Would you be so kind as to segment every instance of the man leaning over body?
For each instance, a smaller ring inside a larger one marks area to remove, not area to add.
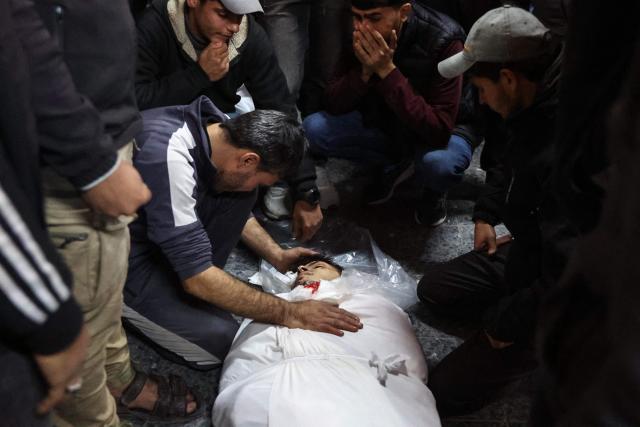
[[[327,110],[308,116],[303,123],[313,153],[329,157],[341,157],[379,166],[374,183],[366,190],[365,199],[368,204],[384,203],[392,196],[395,186],[412,175],[414,167],[424,191],[415,213],[417,222],[436,226],[443,222],[446,215],[444,200],[445,192],[461,178],[470,161],[472,148],[467,138],[451,133],[455,123],[461,94],[462,78],[443,79],[437,72],[437,62],[461,51],[464,33],[458,24],[446,16],[429,8],[402,0],[353,0],[351,9],[353,17],[353,49],[345,49],[345,54],[325,92]]]
[[[239,87],[245,85],[257,109],[271,109],[297,114],[294,100],[288,91],[286,79],[280,68],[273,48],[265,32],[250,14],[263,11],[258,0],[155,0],[143,14],[137,24],[138,52],[135,87],[138,104],[141,110],[164,106],[188,104],[201,95],[206,95],[224,114],[236,115],[235,105],[241,100],[237,94]],[[320,227],[322,222],[314,165],[310,158],[305,158],[298,170],[288,181],[294,202],[293,213],[294,235],[303,241],[310,239]],[[272,209],[277,217],[276,209]]]
[[[241,240],[256,253],[282,271],[301,256],[312,252],[303,248],[281,249],[251,215],[259,185],[270,185],[296,168],[303,154],[304,135],[296,119],[284,113],[270,110],[257,110],[228,120],[206,97],[200,97],[189,105],[159,108],[144,112],[144,130],[138,140],[140,148],[133,161],[153,193],[151,201],[139,213],[139,219],[131,225],[132,245],[125,294],[124,316],[127,323],[158,345],[168,356],[200,369],[214,368],[220,364],[228,351],[238,326],[230,313],[266,322],[342,335],[341,330],[356,332],[361,325],[357,317],[332,305],[315,302],[291,303],[251,288],[222,270],[233,247]]]
[[[535,369],[534,337],[539,303],[554,285],[554,278],[560,275],[575,233],[559,208],[549,179],[553,155],[557,99],[557,83],[553,65],[560,52],[548,29],[526,10],[507,5],[488,12],[476,21],[467,38],[464,51],[440,63],[439,70],[444,76],[454,76],[467,72],[479,93],[479,99],[503,118],[509,134],[506,146],[495,164],[487,173],[487,180],[474,209],[474,250],[449,261],[429,267],[418,286],[418,295],[433,311],[454,316],[482,317],[482,328],[441,361],[431,373],[429,381],[441,414],[452,415],[477,409],[496,397],[503,386]],[[497,239],[494,227],[502,221],[515,239]]]

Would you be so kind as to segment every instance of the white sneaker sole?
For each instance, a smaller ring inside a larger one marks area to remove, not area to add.
[[[447,216],[446,213],[443,217],[434,222],[430,224],[425,224],[431,227],[436,227],[442,224],[446,221]],[[417,210],[414,210],[414,218],[415,222],[419,225],[425,225],[419,219]]]

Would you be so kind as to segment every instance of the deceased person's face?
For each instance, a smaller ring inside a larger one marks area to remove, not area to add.
[[[333,280],[339,277],[341,273],[337,268],[323,261],[313,261],[298,267],[298,273],[295,284],[296,286],[302,284],[323,280]]]

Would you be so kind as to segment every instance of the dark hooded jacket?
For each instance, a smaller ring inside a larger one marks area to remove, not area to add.
[[[201,95],[207,96],[222,112],[229,113],[235,111],[234,106],[241,98],[235,93],[244,84],[251,95],[257,109],[273,109],[288,112],[295,112],[295,105],[289,93],[284,75],[280,69],[273,49],[265,32],[251,15],[245,15],[240,25],[240,30],[229,40],[229,72],[221,79],[213,83],[197,62],[197,52],[188,34],[185,22],[185,2],[178,0],[155,0],[145,11],[137,24],[138,40],[138,54],[136,76],[136,94],[141,110],[164,106],[188,104]]]
[[[136,103],[134,90],[135,44],[134,25],[128,3],[124,0],[97,1],[77,0],[35,0],[36,7],[51,36],[60,50],[73,80],[71,87],[57,79],[45,77],[35,82],[50,88],[52,96],[62,91],[76,90],[88,99],[82,108],[96,109],[100,117],[99,127],[94,128],[95,120],[74,120],[72,125],[54,129],[50,127],[45,131],[66,134],[67,139],[73,140],[65,157],[69,166],[65,169],[57,168],[56,172],[69,179],[77,187],[81,188],[109,172],[116,162],[116,150],[129,143],[142,127],[142,122]],[[53,126],[53,121],[40,121],[38,125],[42,130],[46,126]],[[53,115],[55,111],[51,110],[47,112]],[[90,139],[85,136],[94,133]]]
[[[66,349],[77,336],[82,325],[82,314],[71,293],[71,275],[51,241],[46,230],[43,211],[40,166],[42,160],[56,159],[63,164],[67,153],[74,150],[74,140],[57,139],[54,134],[39,134],[38,120],[47,120],[46,130],[63,128],[74,121],[86,121],[84,129],[91,129],[100,119],[87,108],[86,102],[73,91],[61,91],[51,96],[51,89],[37,79],[47,74],[56,84],[49,84],[57,89],[69,87],[70,77],[32,2],[13,0],[0,0],[0,77],[4,83],[0,86],[0,229],[4,237],[0,254],[0,269],[2,273],[0,295],[0,354],[10,349],[28,353],[51,354]],[[81,131],[69,131],[73,135],[82,135]],[[51,151],[45,155],[41,152],[45,149]]]
[[[507,146],[495,165],[487,173],[487,181],[476,204],[473,216],[473,221],[482,220],[494,226],[502,221],[514,238],[509,250],[505,267],[505,281],[509,289],[509,295],[499,300],[497,304],[486,311],[484,318],[484,327],[491,336],[502,341],[526,341],[531,339],[534,331],[539,304],[562,271],[577,233],[562,214],[552,189],[551,173],[556,122],[557,99],[555,86],[548,86],[544,87],[531,106],[512,115],[506,120],[507,136]]]

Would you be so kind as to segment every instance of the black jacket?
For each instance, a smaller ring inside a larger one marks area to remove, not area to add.
[[[63,19],[67,10],[61,6],[54,6],[40,0],[37,4],[40,14],[36,12],[32,1],[25,2],[9,1],[13,8],[14,29],[26,54],[31,58],[28,66],[20,71],[25,75],[15,74],[23,79],[19,82],[9,80],[2,82],[6,90],[13,90],[12,85],[27,85],[31,87],[33,99],[32,106],[37,122],[39,137],[40,154],[44,162],[79,189],[89,186],[112,169],[117,159],[116,148],[111,134],[106,131],[114,126],[105,126],[117,114],[112,114],[110,109],[105,109],[102,114],[93,107],[100,102],[93,102],[75,88],[88,86],[83,81],[93,81],[96,86],[104,84],[105,80],[95,78],[106,74],[101,70],[82,77],[82,67],[77,64],[82,58],[68,54],[69,65],[76,64],[74,69],[63,62],[59,46],[54,42],[68,39],[66,47],[77,53],[72,47],[79,43],[78,39],[87,40],[92,32],[87,30],[88,24],[79,24],[85,33],[73,31],[71,25],[78,25],[76,21],[67,22]],[[3,111],[7,125],[16,132],[23,132],[24,113],[10,107]],[[43,21],[50,24],[47,30]],[[65,37],[70,32],[74,37]],[[114,89],[116,95],[119,87]],[[16,62],[17,69],[21,66]],[[123,82],[117,81],[118,86]]]
[[[289,112],[295,111],[295,105],[289,93],[284,75],[279,66],[273,49],[265,32],[250,15],[246,15],[239,31],[230,41],[230,64],[228,73],[219,81],[211,82],[197,62],[194,48],[186,33],[184,17],[184,1],[174,0],[156,0],[147,9],[137,23],[138,43],[138,54],[136,74],[136,94],[141,110],[163,106],[188,104],[201,95],[207,96],[224,113],[234,112],[234,106],[240,99],[236,92],[241,85],[245,83],[257,109],[272,109]],[[168,11],[168,6],[172,7],[171,16]]]
[[[73,80],[72,84],[63,83],[43,74],[37,84],[48,85],[53,95],[57,91],[76,90],[86,97],[99,114],[101,122],[98,129],[86,130],[88,124],[77,120],[60,131],[76,139],[74,145],[77,152],[66,158],[73,159],[84,166],[93,178],[99,178],[112,167],[116,158],[116,150],[132,140],[142,127],[141,118],[136,104],[134,89],[135,37],[133,21],[127,0],[34,0],[39,12],[52,37],[62,51],[64,60]],[[88,147],[80,152],[80,139],[85,137],[78,133],[91,131],[97,134],[92,138],[86,138],[83,143]],[[62,175],[68,177],[63,171],[57,171]]]
[[[48,237],[43,216],[40,168],[40,143],[45,143],[48,152],[43,158],[58,160],[60,164],[64,164],[68,146],[76,141],[39,135],[36,126],[37,115],[44,111],[58,113],[47,117],[52,129],[60,129],[82,120],[92,123],[100,123],[96,115],[87,114],[87,104],[73,91],[51,92],[56,89],[69,88],[70,79],[31,2],[22,0],[0,0],[0,79],[3,83],[0,88],[0,228],[5,236],[0,253],[0,265],[3,271],[0,293],[0,348],[8,347],[29,353],[50,354],[66,348],[78,335],[82,322],[82,314],[70,293],[71,276]],[[48,85],[36,79],[45,75],[51,80]],[[22,255],[22,261],[18,262],[7,254]],[[35,274],[29,281],[23,280],[29,272]],[[69,134],[78,135],[70,128]]]
[[[485,313],[484,326],[488,333],[496,339],[504,341],[530,340],[534,331],[539,303],[563,268],[575,233],[559,211],[558,204],[551,190],[551,172],[557,100],[554,89],[547,89],[540,94],[532,106],[513,115],[506,122],[508,134],[507,147],[500,160],[487,174],[487,181],[476,204],[473,216],[474,221],[483,220],[493,225],[503,222],[514,238],[510,248],[505,267],[505,281],[509,287],[510,295],[502,299]]]

